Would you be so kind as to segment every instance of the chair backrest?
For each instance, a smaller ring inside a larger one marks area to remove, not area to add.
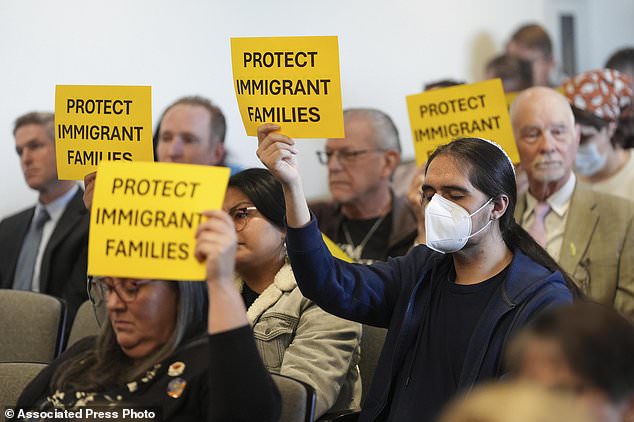
[[[59,354],[64,343],[64,329],[66,321],[66,306],[61,300],[55,297],[35,292],[5,289],[0,289],[0,352],[0,362],[29,362],[48,363]]]
[[[0,400],[1,406],[15,406],[21,393],[31,380],[47,365],[42,363],[10,363],[4,362],[0,364],[0,393]],[[2,413],[4,418],[4,411]]]
[[[99,334],[100,329],[95,316],[92,303],[87,299],[79,308],[72,323],[66,347],[67,348],[82,338],[89,336],[94,336]]]
[[[371,384],[372,380],[387,333],[387,329],[383,328],[375,327],[364,324],[362,328],[361,349],[361,354],[359,364],[359,369],[362,381],[362,392],[361,403],[362,407],[367,393]]]
[[[280,422],[312,422],[314,418],[316,399],[316,395],[314,389],[309,385],[301,381],[283,375],[271,374],[271,375],[279,390],[282,400],[282,405]]]

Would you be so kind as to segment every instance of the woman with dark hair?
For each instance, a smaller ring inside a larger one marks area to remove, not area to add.
[[[278,132],[281,128],[273,123],[260,126],[258,156],[283,185],[287,210],[287,242],[289,258],[302,292],[326,310],[341,317],[389,329],[360,420],[433,420],[441,408],[455,393],[470,389],[475,383],[502,375],[501,358],[508,337],[540,311],[572,302],[572,295],[565,278],[546,254],[512,218],[516,197],[515,180],[512,163],[501,148],[489,141],[477,138],[458,139],[438,149],[428,160],[422,194],[425,210],[426,245],[415,246],[406,256],[368,266],[346,263],[333,258],[322,241],[315,221],[306,205],[296,158],[297,151],[293,140]]]
[[[244,305],[233,285],[233,274],[236,246],[236,237],[231,218],[221,211],[208,211],[203,214],[210,218],[198,228],[196,256],[207,264],[207,283],[179,281],[145,280],[111,277],[95,277],[90,280],[89,295],[97,311],[104,310],[109,318],[98,336],[81,339],[43,370],[26,388],[18,401],[18,406],[33,408],[43,412],[58,409],[78,411],[87,406],[107,406],[107,410],[124,420],[123,409],[136,408],[141,411],[151,408],[162,421],[277,420],[280,410],[280,397],[259,356],[246,319]]]
[[[329,410],[355,409],[359,407],[361,383],[357,366],[359,358],[360,324],[338,318],[325,312],[314,303],[303,296],[297,287],[294,275],[286,257],[285,201],[281,184],[267,170],[253,168],[237,173],[230,178],[223,208],[233,219],[237,235],[236,274],[235,281],[247,308],[247,319],[252,326],[257,346],[266,367],[270,372],[288,376],[307,383],[315,389],[317,397],[316,412],[317,418]]]

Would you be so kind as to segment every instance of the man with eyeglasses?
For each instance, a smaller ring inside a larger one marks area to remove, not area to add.
[[[580,140],[579,126],[575,124],[573,112],[566,98],[554,90],[546,87],[533,87],[522,92],[511,105],[511,120],[522,166],[527,173],[529,185],[528,192],[518,197],[518,203],[515,210],[515,218],[572,278],[580,289],[593,300],[613,307],[634,322],[634,211],[632,202],[614,196],[594,191],[588,186],[578,182],[572,170]]]
[[[324,151],[318,151],[318,157],[321,163],[328,166],[328,182],[332,200],[313,203],[309,206],[319,221],[321,231],[336,242],[349,256],[358,262],[367,263],[405,254],[413,244],[417,232],[416,217],[404,197],[396,197],[391,188],[392,176],[400,161],[400,147],[398,131],[388,115],[376,109],[359,108],[345,110],[344,115],[345,134],[343,139],[327,139]]]

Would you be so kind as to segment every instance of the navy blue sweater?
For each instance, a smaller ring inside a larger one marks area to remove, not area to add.
[[[288,255],[299,287],[303,294],[314,301],[325,310],[340,317],[370,325],[388,328],[388,333],[359,421],[388,419],[397,421],[419,419],[421,415],[428,414],[424,397],[399,404],[397,412],[390,411],[390,406],[401,398],[393,396],[395,391],[402,395],[405,390],[410,398],[418,393],[393,384],[398,380],[408,351],[412,344],[418,344],[419,349],[424,348],[427,340],[424,331],[418,329],[430,304],[434,282],[440,276],[436,274],[452,257],[435,252],[423,245],[416,247],[405,256],[391,259],[368,266],[348,263],[333,258],[323,242],[314,218],[307,226],[297,229],[289,228],[287,234]],[[501,375],[501,358],[504,347],[510,335],[544,309],[572,303],[572,296],[561,274],[549,270],[533,261],[519,250],[515,250],[506,278],[495,291],[475,326],[468,345],[456,391],[468,389],[477,382]]]

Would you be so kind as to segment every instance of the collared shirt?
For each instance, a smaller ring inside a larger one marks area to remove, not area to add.
[[[40,269],[44,253],[51,236],[67,205],[77,192],[78,186],[74,185],[70,190],[50,203],[45,205],[39,202],[37,204],[34,214],[34,218],[37,216],[40,209],[44,207],[51,217],[44,225],[42,231],[42,236],[37,255],[33,275],[32,286],[31,291],[40,292]]]
[[[558,261],[562,245],[570,202],[576,183],[576,178],[574,174],[571,174],[568,180],[559,190],[555,192],[546,199],[551,208],[551,212],[548,213],[545,218],[545,224],[547,236],[547,240],[545,248],[555,261]],[[535,219],[534,208],[539,201],[528,191],[527,198],[526,209],[522,217],[522,227],[526,229],[532,225]]]

